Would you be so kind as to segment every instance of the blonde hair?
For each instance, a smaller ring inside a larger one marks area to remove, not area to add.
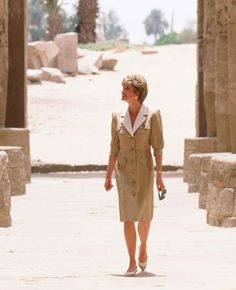
[[[141,104],[143,103],[146,97],[148,92],[148,88],[146,79],[142,76],[138,74],[133,74],[125,77],[122,82],[122,85],[128,84],[132,86],[134,88],[135,92],[137,92],[139,93],[138,100]]]

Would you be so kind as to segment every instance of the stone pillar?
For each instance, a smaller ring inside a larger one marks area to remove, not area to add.
[[[204,81],[203,83],[204,77],[203,65],[204,61],[204,29],[203,25],[204,21],[204,0],[198,0],[198,10],[197,15],[198,13],[197,32],[197,70],[198,78],[197,76],[196,100],[196,136],[199,137],[206,137],[207,135],[206,124],[206,118],[204,104]]]
[[[0,3],[0,127],[4,127],[5,123],[6,109],[7,93],[8,71],[8,1],[6,0],[1,0]]]
[[[27,10],[27,0],[18,0],[16,1],[8,1],[9,19],[9,70],[8,89],[7,106],[5,127],[25,128],[27,124],[26,123],[27,114],[26,109],[27,102],[26,99],[26,56],[25,52],[26,48],[27,32],[26,30],[27,26],[26,20]]]
[[[215,33],[216,31],[215,54],[215,87],[216,121],[218,144],[218,152],[230,152],[230,136],[229,113],[229,105],[228,82],[228,57],[227,53],[228,47],[228,8],[227,1],[223,0],[216,0],[216,26]]]
[[[229,98],[230,118],[230,127],[231,151],[232,153],[236,153],[236,1],[234,0],[229,0],[229,16],[228,31],[229,43],[228,56],[229,62],[228,60],[229,74]]]
[[[0,227],[7,227],[11,226],[11,218],[10,214],[11,204],[11,194],[9,177],[8,172],[8,158],[6,153],[4,152],[0,152]]]
[[[208,137],[216,137],[216,128],[215,105],[215,0],[204,0],[204,77],[204,105],[206,114],[207,132]]]

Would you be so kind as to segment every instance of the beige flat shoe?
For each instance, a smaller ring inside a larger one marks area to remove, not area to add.
[[[138,264],[141,270],[144,271],[145,271],[147,264],[147,260],[144,262],[138,262]]]
[[[136,267],[134,271],[128,271],[124,273],[124,276],[127,277],[131,277],[135,276],[138,270],[137,267]]]

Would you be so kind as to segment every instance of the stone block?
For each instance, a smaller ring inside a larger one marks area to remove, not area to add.
[[[118,61],[117,59],[113,58],[107,58],[103,57],[102,64],[102,65],[101,69],[104,70],[114,70],[115,67]]]
[[[59,49],[55,42],[51,41],[38,41],[34,42],[28,43],[28,49],[27,53],[28,59],[28,68],[35,69],[39,69],[42,67],[56,67],[56,57],[59,53]]]
[[[215,216],[208,213],[207,214],[207,224],[214,226],[220,227],[221,225],[220,220],[216,217]]]
[[[103,61],[103,54],[99,52],[90,52],[86,54],[83,57],[78,59],[78,73],[81,74],[99,74],[99,69],[103,68],[102,67]]]
[[[57,67],[64,73],[71,73],[73,74],[78,72],[78,62],[77,64],[78,58],[77,49],[78,41],[78,37],[77,33],[63,33],[65,34],[60,34],[56,35],[55,40],[56,45],[59,47],[59,52],[57,56]]]
[[[220,155],[216,157],[212,158],[211,171],[211,180],[216,186],[224,188],[225,187],[230,187],[234,188],[234,187],[229,185],[231,185],[231,181],[232,179],[234,183],[234,179],[236,164],[236,154],[230,154],[226,155]]]
[[[42,71],[37,69],[28,69],[27,72],[27,81],[29,81],[31,83],[41,83],[42,79]]]
[[[24,155],[24,164],[26,180],[28,182],[30,182],[31,178],[31,165],[30,152],[29,131],[28,129],[16,128],[0,128],[0,146],[17,146],[22,147],[22,148]]]
[[[224,227],[236,227],[236,217],[230,217],[223,219],[221,222],[221,226]]]
[[[21,147],[5,146],[0,146],[0,152],[4,151],[7,154],[8,158],[9,178],[10,183],[11,193],[12,196],[25,194],[26,190],[25,184],[26,184],[25,170],[24,165],[24,155]]]
[[[44,67],[41,69],[42,73],[42,80],[54,82],[59,83],[66,83],[66,80],[63,74],[59,69],[55,68],[48,68]]]
[[[211,137],[207,138],[209,137],[202,138],[198,137],[200,138],[189,139],[185,139],[184,146],[184,181],[187,182],[188,182],[188,171],[191,170],[191,166],[189,163],[189,157],[191,154],[200,153],[212,153],[217,151],[217,138]]]
[[[11,206],[11,194],[9,177],[8,170],[8,157],[6,153],[4,152],[0,152],[0,227],[7,227],[11,226],[11,218],[10,214]]]
[[[208,192],[207,205],[207,209],[208,213],[209,213],[214,216],[218,216],[219,212],[220,202],[219,204],[220,198],[220,189],[212,184],[210,183],[208,186]]]
[[[41,67],[46,66],[46,62],[44,62],[43,52],[39,49],[37,47],[35,42],[31,43],[28,43],[27,52],[27,64],[28,62],[27,68],[30,69],[38,69],[38,71]]]
[[[198,192],[199,190],[200,177],[201,169],[201,156],[197,154],[191,154],[189,157],[189,168],[187,174],[187,179],[190,186],[189,187],[190,192]]]
[[[220,193],[219,201],[220,205],[219,210],[219,216],[226,217],[231,217],[233,214],[235,198],[235,193],[234,189],[230,188],[224,188]]]

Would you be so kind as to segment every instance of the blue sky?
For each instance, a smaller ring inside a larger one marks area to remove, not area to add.
[[[174,13],[174,28],[177,32],[182,30],[188,22],[197,18],[197,0],[99,0],[100,10],[107,12],[111,9],[115,10],[121,24],[125,27],[128,32],[131,43],[141,43],[146,41],[149,42],[154,40],[146,36],[143,24],[143,21],[153,8],[162,10],[167,21],[170,23],[172,13]],[[72,5],[77,3],[79,0],[65,0],[67,10],[71,10]]]

